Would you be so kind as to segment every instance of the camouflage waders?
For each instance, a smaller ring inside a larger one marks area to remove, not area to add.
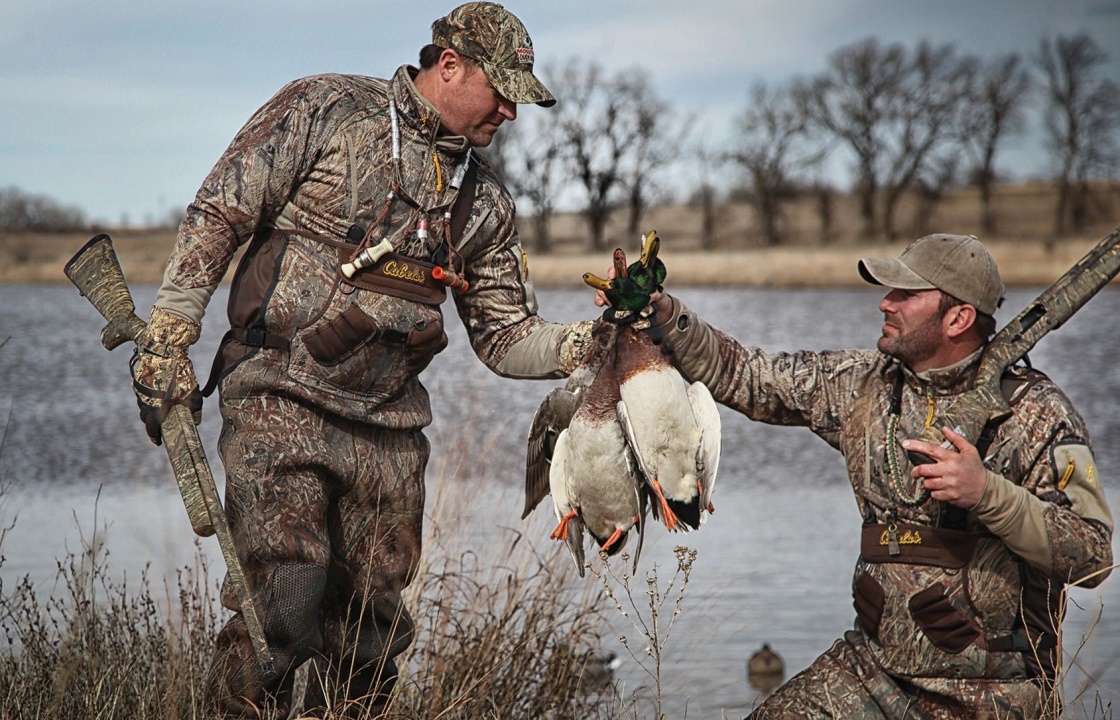
[[[318,701],[368,698],[368,707],[377,707],[397,676],[393,658],[409,646],[414,625],[401,602],[401,592],[414,576],[420,556],[424,494],[423,477],[430,447],[421,432],[388,430],[341,420],[278,396],[257,396],[222,402],[224,425],[219,448],[227,470],[226,509],[276,662],[276,676],[261,678],[240,613],[220,631],[210,684],[219,709],[231,717],[253,716],[254,709],[275,701],[280,718],[287,709],[294,669],[306,660],[315,660],[318,676],[311,674],[309,709]],[[236,597],[223,591],[223,605],[237,611]],[[334,697],[316,697],[324,686]]]
[[[1007,681],[941,680],[938,684],[939,692],[924,690],[915,684],[894,678],[880,667],[868,651],[865,639],[859,630],[849,632],[809,666],[784,684],[749,716],[750,720],[815,720],[829,718],[872,720],[1034,720],[1058,716],[1047,712],[1047,693],[1042,684],[1032,680]]]

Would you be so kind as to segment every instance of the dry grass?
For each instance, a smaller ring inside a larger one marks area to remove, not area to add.
[[[791,202],[784,225],[787,241],[775,248],[762,247],[751,210],[741,202],[717,207],[716,249],[701,252],[699,240],[700,211],[690,206],[663,206],[650,209],[643,220],[643,230],[656,229],[663,238],[663,256],[669,269],[670,286],[707,286],[800,287],[859,285],[855,262],[864,255],[895,255],[906,245],[904,240],[890,243],[862,238],[854,198],[838,195],[833,210],[833,236],[823,240],[813,199],[806,198]],[[1106,185],[1098,190],[1093,223],[1083,236],[1055,239],[1050,235],[1056,194],[1048,184],[1034,183],[998,187],[994,201],[999,231],[996,237],[982,238],[991,249],[1009,286],[1045,285],[1056,279],[1117,224],[1115,206],[1120,206],[1120,186]],[[524,245],[530,249],[530,270],[538,287],[580,286],[584,271],[604,272],[609,264],[608,253],[588,254],[585,225],[579,215],[558,213],[552,225],[554,252],[548,255],[533,252],[535,242],[529,223],[519,219]],[[89,238],[89,234],[13,234],[0,231],[0,282],[65,282],[62,266]],[[133,282],[159,283],[175,235],[172,230],[112,230],[112,235],[126,276]],[[913,201],[902,204],[897,227],[902,238],[912,238],[929,231],[978,233],[980,210],[975,190],[963,189],[948,193],[924,228],[915,227]],[[606,235],[608,245],[635,251],[641,239],[626,232],[621,211],[610,220]]]

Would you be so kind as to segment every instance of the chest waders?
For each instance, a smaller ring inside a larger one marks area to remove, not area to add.
[[[934,583],[912,594],[906,604],[910,617],[934,646],[945,653],[958,654],[974,645],[988,652],[1015,652],[1021,654],[1028,676],[1055,680],[1057,660],[1057,629],[1061,619],[1061,586],[1055,584],[1021,558],[1014,557],[1019,583],[1019,603],[1010,633],[993,636],[985,634],[979,618],[950,601],[948,589],[940,583]],[[993,535],[985,530],[968,530],[967,510],[951,505],[946,507],[937,526],[876,522],[874,510],[865,499],[864,523],[861,536],[861,559],[870,564],[895,563],[942,568],[967,574],[979,541],[994,539]],[[870,575],[862,572],[853,585],[854,604],[859,624],[871,639],[877,640],[886,602],[886,590]],[[1001,381],[1001,393],[1012,407],[1031,386],[1046,376],[1032,369],[1014,369],[1005,373]],[[999,423],[989,423],[975,444],[982,459],[996,436]],[[901,408],[902,377],[900,373],[892,394],[891,413],[898,414]]]

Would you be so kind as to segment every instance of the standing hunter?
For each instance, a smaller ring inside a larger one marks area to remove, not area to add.
[[[519,102],[553,106],[552,95],[533,74],[533,45],[522,23],[499,4],[472,1],[432,24],[432,43],[420,50],[420,67],[401,66],[390,80],[334,74],[303,78],[287,85],[252,116],[204,181],[180,229],[132,369],[142,417],[153,442],[160,443],[158,410],[163,402],[181,402],[200,412],[201,396],[187,348],[198,339],[204,310],[240,246],[248,246],[233,278],[228,309],[229,323],[205,394],[218,386],[223,426],[218,446],[225,469],[228,519],[276,666],[271,676],[263,674],[228,578],[221,599],[235,614],[218,635],[209,678],[209,697],[220,717],[255,717],[260,707],[287,718],[294,669],[310,658],[316,664],[304,706],[309,709],[361,698],[354,712],[381,711],[398,674],[394,660],[411,642],[413,624],[400,599],[418,567],[428,443],[421,429],[431,422],[430,398],[417,376],[446,345],[440,304],[450,292],[477,356],[496,374],[519,378],[556,378],[566,376],[585,352],[590,323],[559,325],[540,320],[506,188],[471,148],[488,146],[502,123],[515,120]]]
[[[860,553],[853,581],[856,626],[755,710],[751,719],[876,718],[894,720],[1056,717],[1061,711],[1053,683],[1061,662],[1058,636],[1067,582],[1094,588],[1111,570],[1113,521],[1104,496],[1084,421],[1061,390],[1039,371],[1013,367],[1003,377],[1003,390],[1013,412],[1000,425],[987,427],[975,445],[949,428],[942,429],[952,448],[914,440],[957,397],[969,389],[995,325],[994,314],[1005,292],[995,261],[976,237],[938,234],[916,240],[896,259],[861,259],[858,270],[865,280],[889,289],[878,307],[885,317],[876,349],[766,354],[709,327],[677,299],[664,294],[656,300],[654,321],[672,344],[683,375],[706,383],[716,400],[759,422],[807,427],[843,454],[863,522]],[[912,467],[907,452],[923,453],[934,461]]]

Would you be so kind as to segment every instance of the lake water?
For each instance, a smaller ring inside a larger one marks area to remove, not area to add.
[[[854,621],[849,582],[858,547],[859,516],[839,455],[805,429],[764,427],[722,407],[724,439],[714,516],[699,532],[670,535],[656,526],[646,539],[639,575],[656,565],[664,585],[676,567],[672,548],[680,543],[698,551],[679,617],[664,652],[663,692],[669,717],[708,718],[741,717],[758,699],[746,680],[745,659],[765,641],[785,658],[790,675],[805,667]],[[139,423],[127,373],[128,349],[105,352],[97,342],[102,319],[70,285],[0,286],[0,369],[0,423],[7,419],[6,439],[0,454],[0,520],[8,530],[1,571],[6,589],[26,574],[50,592],[58,559],[78,550],[95,533],[107,544],[110,570],[133,577],[149,563],[156,578],[194,562],[195,547],[163,450],[150,445]],[[429,435],[434,446],[428,493],[436,495],[435,482],[469,484],[479,500],[456,510],[470,550],[483,560],[505,546],[511,532],[545,539],[554,522],[547,500],[527,521],[520,521],[525,439],[534,410],[556,382],[509,381],[492,375],[474,358],[449,304],[451,345],[423,375],[438,411]],[[772,351],[873,346],[881,321],[878,291],[871,287],[846,290],[750,290],[673,288],[700,315],[743,341]],[[1063,387],[1086,418],[1114,511],[1120,506],[1120,368],[1114,360],[1120,348],[1120,294],[1110,288],[1031,352],[1032,360]],[[1088,674],[1105,703],[1120,701],[1120,579],[1112,578],[1097,590],[1074,590],[1066,624],[1067,696],[1072,697]],[[594,316],[589,291],[540,291],[541,315],[562,322]],[[203,375],[225,326],[223,290],[217,294],[194,359]],[[648,681],[614,637],[604,637],[604,646],[625,659],[618,675],[630,689]],[[200,430],[221,482],[215,447],[220,422],[212,401]],[[1037,290],[1012,291],[999,319],[1006,322],[1037,294]],[[141,316],[146,316],[156,288],[133,287]],[[222,568],[215,539],[200,541],[210,565]],[[616,632],[640,638],[620,617]]]

